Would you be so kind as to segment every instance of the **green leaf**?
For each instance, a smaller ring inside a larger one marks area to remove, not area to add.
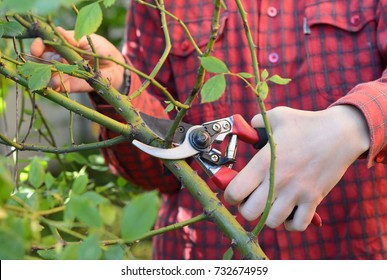
[[[74,221],[75,217],[74,211],[72,205],[73,204],[71,200],[70,200],[68,204],[68,207],[65,207],[64,212],[63,220],[66,222],[71,223]]]
[[[77,194],[82,194],[86,190],[89,179],[87,174],[81,174],[77,177],[76,177],[72,185],[72,190]]]
[[[108,8],[113,5],[114,5],[116,0],[104,0],[103,3],[106,8]]]
[[[32,62],[33,61],[28,61],[22,65],[19,69],[20,73],[26,76],[31,76],[40,71],[40,67],[46,67],[48,66],[43,64]]]
[[[83,260],[96,260],[100,259],[102,255],[102,251],[95,235],[94,234],[89,236],[80,244],[78,252],[78,259]]]
[[[266,80],[269,75],[268,71],[265,69],[264,69],[261,74],[261,76],[262,80]]]
[[[158,213],[159,201],[158,197],[157,192],[153,191],[139,195],[134,198],[127,204],[123,210],[123,213],[121,221],[121,232],[122,238],[128,241],[134,241],[142,235],[150,230],[153,226],[155,222]]]
[[[276,84],[282,85],[286,85],[292,80],[288,78],[283,78],[276,74],[276,75],[271,76],[268,80]]]
[[[203,103],[212,102],[217,100],[221,97],[225,90],[226,86],[226,82],[225,78],[223,74],[219,74],[219,75],[214,76],[207,80],[207,81],[203,86],[201,92],[201,102]]]
[[[55,250],[53,249],[49,249],[45,250],[39,250],[38,249],[37,254],[45,260],[55,260],[57,256],[57,254]]]
[[[78,255],[80,244],[68,244],[64,249],[61,255],[60,254],[60,259],[63,260],[76,260],[78,259]]]
[[[108,167],[105,163],[105,160],[103,156],[101,155],[94,154],[89,156],[88,157],[88,167],[96,171],[103,172],[108,172]]]
[[[233,248],[232,247],[228,247],[230,248],[225,252],[223,256],[223,260],[231,260],[234,254]]]
[[[81,8],[78,14],[75,25],[75,39],[79,41],[83,36],[92,34],[92,33],[97,31],[102,22],[103,16],[101,8],[98,3],[92,3]]]
[[[38,188],[44,183],[45,177],[45,170],[43,166],[37,158],[35,158],[31,161],[30,168],[28,175],[28,181],[33,187],[37,189]]]
[[[236,75],[238,75],[246,79],[251,78],[252,78],[255,76],[250,73],[245,72],[241,72]]]
[[[47,172],[45,176],[45,178],[44,182],[47,189],[50,189],[53,185],[55,183],[55,179],[50,172]]]
[[[173,103],[169,103],[168,105],[164,110],[165,113],[167,113],[171,112],[174,108],[174,104]]]
[[[35,90],[39,90],[45,88],[49,82],[51,78],[51,66],[46,64],[41,64],[29,61],[27,61],[24,65],[20,67],[20,73],[28,77],[29,77],[28,84],[28,88],[33,91]]]
[[[212,73],[229,73],[229,71],[225,63],[217,58],[212,56],[209,56],[205,57],[200,57],[201,63],[205,70]]]
[[[73,194],[70,201],[70,206],[73,212],[73,215],[77,218],[82,222],[92,227],[98,227],[102,226],[102,220],[99,214],[98,208],[96,207],[94,202],[88,198],[83,196]]]
[[[79,153],[68,153],[66,156],[66,161],[73,162],[75,162],[79,164],[84,165],[88,164],[88,162],[86,158],[82,155]]]
[[[44,246],[51,247],[55,246],[58,242],[58,240],[56,236],[52,235],[45,235],[47,236],[42,236],[40,240],[40,244],[44,247]]]
[[[56,69],[61,72],[68,74],[72,74],[74,71],[78,70],[78,67],[75,65],[66,64],[57,62],[58,61],[52,61],[54,64]]]
[[[258,89],[259,96],[262,100],[266,99],[267,95],[268,95],[269,89],[268,85],[266,81],[264,81],[259,84]]]
[[[40,130],[43,124],[43,122],[42,118],[39,114],[35,114],[34,117],[34,121],[33,126],[36,130]]]
[[[90,166],[95,165],[102,166],[100,165],[105,165],[105,161],[104,157],[100,154],[93,154],[88,156],[88,161],[90,162]]]
[[[104,254],[104,259],[109,260],[121,260],[124,258],[125,252],[123,248],[118,244],[110,246],[107,249]]]
[[[23,259],[24,253],[24,248],[23,241],[21,236],[15,233],[14,234],[9,232],[0,231],[0,259],[3,260],[19,260]]]
[[[94,207],[96,207],[102,203],[106,202],[107,200],[108,199],[104,197],[97,193],[98,192],[93,191],[89,191],[83,194],[82,193],[82,197],[87,199],[91,201],[93,203]]]
[[[1,37],[5,34],[9,36],[16,36],[22,34],[25,29],[19,22],[11,21],[9,22],[0,22],[0,37]]]
[[[109,203],[101,203],[99,209],[100,215],[105,225],[113,225],[116,219],[117,213],[116,208],[114,208],[114,206]]]

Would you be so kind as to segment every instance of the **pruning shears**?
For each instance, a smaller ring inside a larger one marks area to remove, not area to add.
[[[228,117],[207,122],[200,125],[193,125],[182,122],[178,127],[172,141],[173,147],[164,149],[150,146],[137,140],[133,140],[132,144],[146,153],[158,158],[171,160],[186,159],[192,157],[195,159],[219,189],[224,190],[232,180],[239,173],[231,168],[236,161],[237,147],[238,138],[246,143],[253,145],[254,148],[259,149],[266,145],[268,139],[265,128],[252,128],[241,115],[237,114]],[[170,128],[173,121],[153,117],[140,112],[141,117],[146,125],[162,140]],[[226,150],[222,152],[214,148],[214,143],[223,143],[228,140]],[[321,227],[322,224],[321,218],[316,212],[311,223]],[[288,220],[293,218],[297,207],[296,206],[288,218]]]

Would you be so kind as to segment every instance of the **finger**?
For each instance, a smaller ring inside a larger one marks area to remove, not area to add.
[[[75,93],[88,92],[92,91],[92,88],[85,80],[69,76],[63,73],[61,78],[59,75],[53,75],[48,85],[50,87],[56,91],[61,92]]]
[[[224,196],[227,202],[231,205],[236,205],[240,203],[254,191],[261,183],[265,178],[269,168],[270,154],[270,149],[266,146],[257,153],[250,161],[239,173],[231,182],[227,187],[225,191]]]
[[[56,27],[56,30],[63,38],[65,40],[70,44],[79,48],[86,50],[90,49],[90,47],[89,42],[88,42],[86,37],[84,36],[78,41],[74,38],[75,32],[72,30],[65,30],[64,28],[60,27]]]
[[[42,55],[45,51],[46,47],[41,38],[37,38],[33,40],[31,44],[30,51],[32,56],[41,57]]]
[[[292,220],[286,220],[284,224],[286,229],[290,231],[304,231],[310,224],[315,213],[316,209],[316,205],[315,205],[311,203],[301,203],[303,204],[299,204],[295,212],[294,216]]]
[[[239,207],[239,211],[244,218],[249,221],[252,221],[256,219],[263,213],[266,203],[268,192],[268,185],[270,184],[261,184],[259,187],[254,190],[248,198],[248,199],[241,203]]]
[[[75,40],[74,35],[74,31],[70,30],[67,30],[59,26],[55,28],[55,31],[61,35],[65,41],[66,41],[73,46],[78,46],[78,42]]]
[[[271,208],[268,217],[266,221],[266,225],[271,228],[275,228],[279,226],[287,220],[289,216],[292,212],[295,206],[294,199],[292,196],[286,195],[281,195],[283,196],[278,195]]]

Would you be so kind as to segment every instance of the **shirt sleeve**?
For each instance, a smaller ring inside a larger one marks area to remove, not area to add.
[[[357,85],[345,96],[341,98],[332,105],[352,105],[358,108],[363,114],[367,122],[370,134],[370,146],[367,158],[367,162],[369,167],[373,165],[373,163],[387,163],[387,68],[382,74],[380,78],[374,81]],[[385,4],[380,4],[378,11],[379,18],[377,28],[378,44],[379,52],[387,62],[387,8]]]
[[[105,160],[110,169],[113,173],[121,176],[145,189],[157,189],[163,193],[173,193],[180,189],[180,185],[177,179],[165,168],[160,160],[152,157],[144,153],[129,143],[125,142],[114,146],[102,149]],[[144,57],[142,48],[136,47],[140,45],[138,41],[139,30],[136,26],[136,18],[142,13],[133,10],[136,4],[131,4],[132,11],[129,10],[128,14],[127,31],[123,51],[128,63],[133,64],[133,59],[137,59],[134,66],[138,69],[146,68],[147,61]],[[132,100],[133,106],[143,112],[153,116],[164,118],[168,118],[168,114],[164,113],[163,99],[153,90],[146,90],[136,98]],[[111,118],[124,122],[123,118],[118,114],[112,106],[108,104],[96,94],[89,94],[91,101],[96,110]],[[128,97],[142,85],[142,81],[139,76],[132,72],[130,74],[130,88]],[[103,140],[109,139],[117,136],[117,134],[103,127],[100,127],[99,138]],[[142,28],[152,24],[152,20],[148,17],[140,17],[144,22]]]

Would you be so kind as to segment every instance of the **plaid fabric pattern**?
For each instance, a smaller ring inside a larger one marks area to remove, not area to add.
[[[275,229],[265,228],[259,237],[260,245],[271,259],[387,259],[387,178],[385,162],[387,133],[387,72],[382,72],[386,69],[387,53],[387,1],[365,0],[361,1],[327,0],[251,1],[242,1],[247,13],[258,56],[261,69],[267,69],[270,73],[292,78],[292,82],[287,87],[272,85],[266,102],[269,109],[278,106],[286,106],[306,110],[320,110],[340,104],[350,104],[359,108],[367,119],[371,135],[371,146],[367,159],[360,159],[351,166],[338,184],[323,201],[317,209],[323,220],[323,227],[318,228],[311,226],[304,232],[288,232],[282,227]],[[202,212],[201,208],[175,179],[163,174],[163,169],[159,161],[148,157],[125,143],[103,151],[112,170],[147,188],[158,188],[162,193],[162,204],[157,225],[159,227],[184,220]],[[154,257],[158,259],[220,259],[229,246],[229,242],[210,221],[197,224],[156,237]],[[163,52],[165,44],[160,22],[159,12],[132,1],[129,8],[124,53],[133,64],[146,73],[150,73]],[[185,100],[192,88],[199,63],[198,56],[180,25],[171,18],[167,17],[172,44],[171,52],[157,79],[179,100]],[[222,11],[220,23],[219,38],[215,44],[213,55],[223,60],[232,72],[252,72],[250,55],[241,20],[234,1],[224,0],[228,10]],[[184,121],[196,124],[238,113],[250,120],[259,110],[256,99],[240,80],[227,76],[228,87],[221,99],[213,103],[201,105],[197,99]],[[188,1],[166,1],[166,9],[184,21],[198,45],[203,49],[207,42],[210,31],[213,0],[192,0]],[[165,105],[157,89],[149,87],[147,91],[134,101],[135,105],[147,113],[162,116]],[[238,160],[234,168],[240,170],[256,151],[249,146],[241,143],[238,148]],[[97,109],[111,116],[117,117],[110,107],[95,99]],[[238,216],[236,209],[230,208],[248,231],[254,226]],[[141,80],[132,73],[132,91],[139,87]],[[111,132],[101,129],[101,138],[113,137]],[[205,177],[198,166],[193,164],[194,168]]]

